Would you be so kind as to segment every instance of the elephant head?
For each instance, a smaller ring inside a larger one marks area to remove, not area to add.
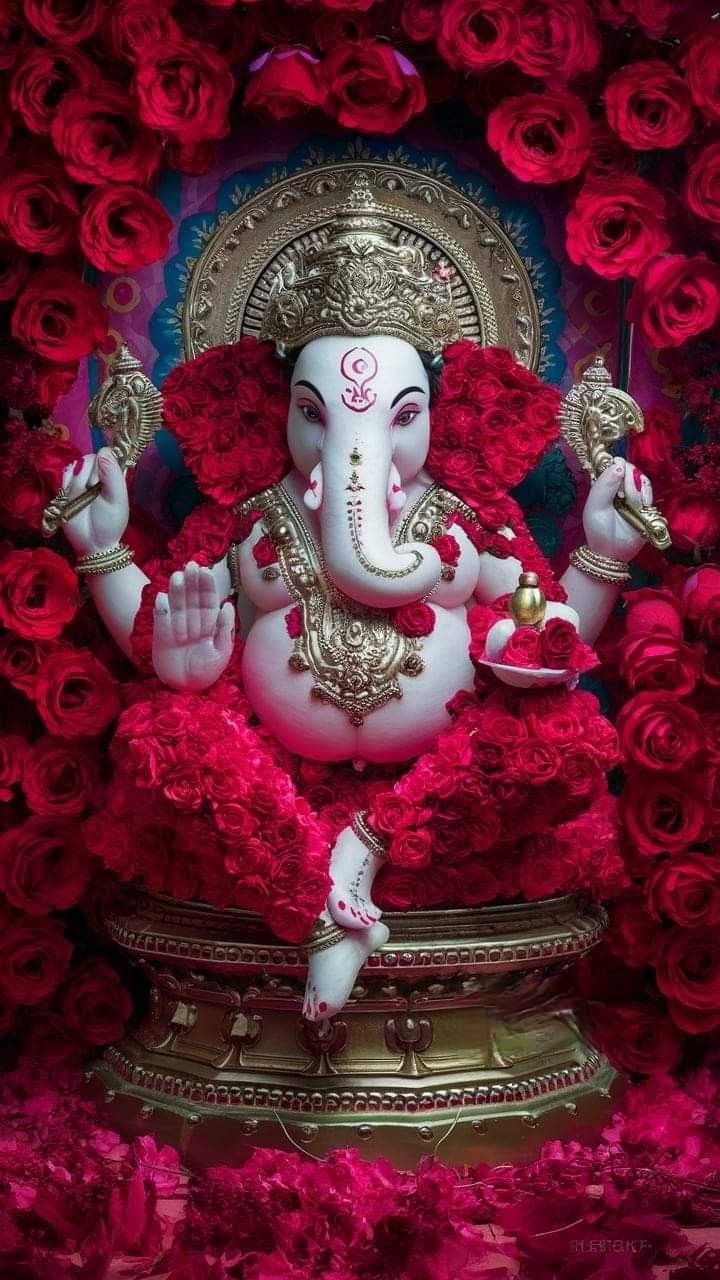
[[[428,377],[417,350],[404,340],[387,336],[352,338],[336,336],[312,340],[301,350],[293,371],[287,441],[297,469],[309,480],[305,503],[319,512],[324,563],[329,577],[349,598],[370,607],[391,608],[424,598],[437,584],[441,571],[440,557],[432,546],[408,541],[395,546],[391,537],[392,518],[405,503],[404,487],[421,472],[428,453],[430,433]]]

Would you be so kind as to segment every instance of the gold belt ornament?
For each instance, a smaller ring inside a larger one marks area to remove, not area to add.
[[[276,549],[283,580],[302,610],[302,629],[288,663],[295,672],[309,671],[313,677],[312,697],[341,707],[355,727],[362,725],[366,716],[390,700],[403,697],[399,676],[416,677],[424,668],[421,639],[404,635],[395,627],[392,611],[372,609],[350,600],[328,580],[320,551],[290,495],[279,484],[250,499],[244,507],[263,510],[265,528]],[[441,533],[450,511],[463,506],[456,497],[434,486],[425,493],[406,518],[400,521],[393,537],[396,543],[409,539],[427,542]]]

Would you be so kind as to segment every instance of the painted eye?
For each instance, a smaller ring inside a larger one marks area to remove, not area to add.
[[[300,406],[300,410],[303,416],[307,421],[315,423],[322,421],[322,417],[319,409],[314,405],[307,403],[305,403]]]
[[[418,415],[419,409],[415,407],[406,407],[397,414],[393,422],[393,426],[405,427],[410,425]]]

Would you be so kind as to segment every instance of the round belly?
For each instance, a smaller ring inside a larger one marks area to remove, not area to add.
[[[243,655],[243,679],[245,692],[256,714],[286,748],[303,757],[328,761],[358,759],[381,763],[409,760],[430,747],[450,721],[445,705],[458,690],[473,688],[473,668],[468,656],[469,636],[465,607],[450,611],[435,607],[435,630],[421,641],[422,670],[416,676],[397,676],[397,694],[365,715],[361,724],[353,724],[347,711],[312,694],[316,681],[311,671],[295,671],[288,665],[295,648],[285,626],[285,610],[257,616],[248,634]]]

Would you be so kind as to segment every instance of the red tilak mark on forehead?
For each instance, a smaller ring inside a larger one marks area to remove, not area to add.
[[[377,397],[376,393],[369,385],[377,375],[378,369],[377,361],[372,352],[365,348],[355,347],[345,352],[340,361],[340,372],[348,383],[341,397],[345,406],[356,412],[364,412],[375,404]]]

